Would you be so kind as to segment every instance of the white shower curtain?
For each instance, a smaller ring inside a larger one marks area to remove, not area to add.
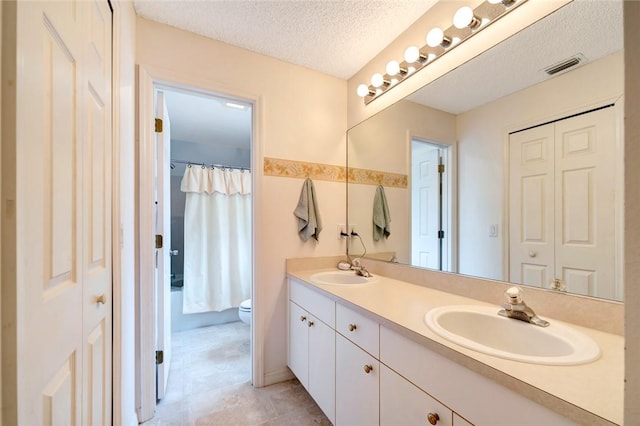
[[[186,199],[184,225],[184,266],[183,313],[194,313],[212,311],[219,311],[238,306],[244,300],[250,298],[251,284],[251,173],[247,171],[214,168],[191,165],[186,167],[180,189],[186,193]]]

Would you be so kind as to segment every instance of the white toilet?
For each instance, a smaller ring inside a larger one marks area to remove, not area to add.
[[[251,315],[252,317],[251,310],[252,310],[251,305],[251,299],[247,299],[240,304],[238,311],[238,313],[240,320],[246,324],[251,325]]]

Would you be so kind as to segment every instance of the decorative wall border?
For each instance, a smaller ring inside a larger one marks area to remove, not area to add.
[[[348,182],[351,183],[373,185],[381,185],[385,187],[408,188],[408,175],[379,171],[355,168],[348,168]]]
[[[346,168],[342,166],[324,164],[272,158],[264,157],[264,176],[288,177],[305,179],[308,178],[327,181],[338,182],[346,182]]]
[[[298,161],[265,157],[264,162],[263,171],[265,176],[285,177],[305,179],[308,178],[319,180],[335,182],[346,182],[348,177],[348,183],[372,185],[381,185],[387,187],[408,188],[408,175],[356,168],[349,168],[347,177],[347,168],[343,166]]]

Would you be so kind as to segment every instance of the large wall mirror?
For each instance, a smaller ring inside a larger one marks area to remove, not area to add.
[[[576,0],[348,131],[348,222],[360,236],[367,251],[365,256],[422,267],[614,300],[623,300],[623,112],[624,74],[621,0],[592,1]],[[350,255],[360,256],[364,251],[358,239],[350,238]]]

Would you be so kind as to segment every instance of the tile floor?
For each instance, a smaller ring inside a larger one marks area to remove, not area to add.
[[[293,380],[258,389],[250,385],[250,346],[249,327],[240,321],[226,324],[178,332],[172,335],[172,360],[166,397],[157,404],[155,417],[143,425],[174,425],[178,426],[207,425],[263,425],[267,426],[294,425],[331,425],[329,421],[298,381]]]

